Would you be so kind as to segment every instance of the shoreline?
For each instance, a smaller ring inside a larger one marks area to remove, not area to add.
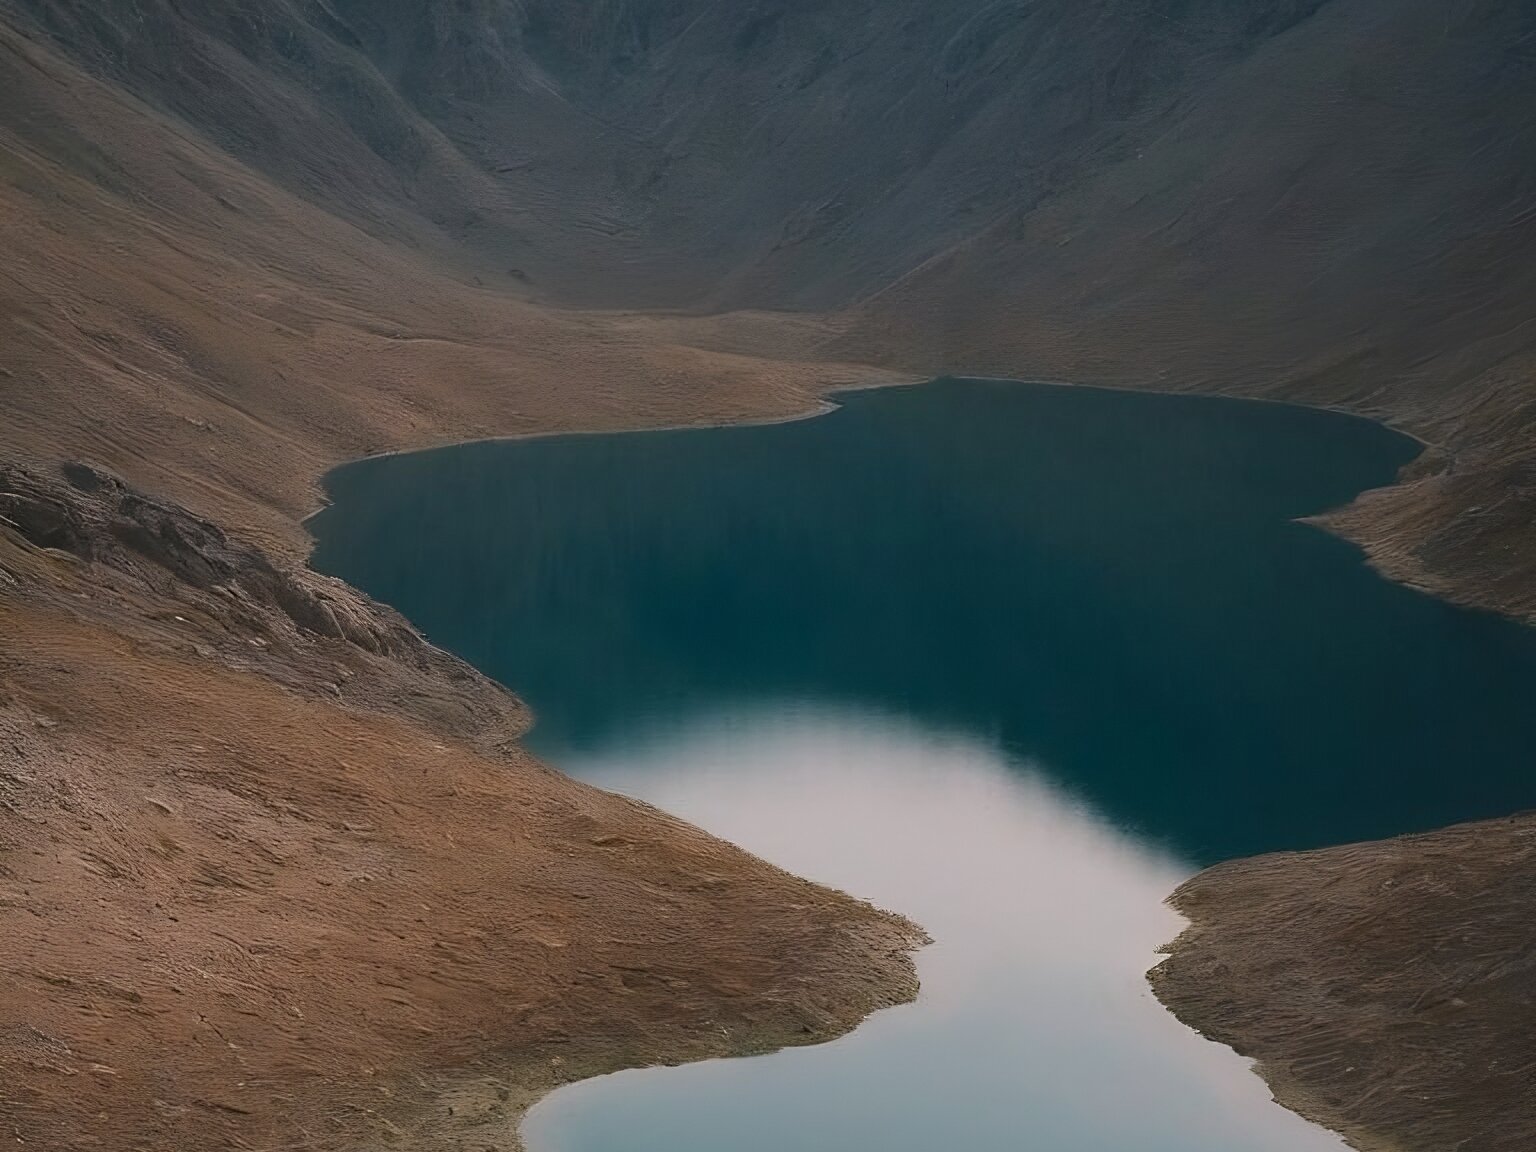
[[[745,239],[742,264],[677,215],[678,242],[651,246],[627,227],[705,201],[648,197],[626,165],[601,164],[581,203],[552,200],[589,166],[578,149],[547,172],[502,179],[448,122],[408,99],[382,45],[333,52],[332,35],[286,5],[268,28],[169,3],[156,37],[31,6],[3,28],[13,177],[0,187],[13,269],[0,295],[14,319],[0,367],[0,462],[47,468],[49,487],[20,530],[0,522],[0,737],[0,902],[17,928],[0,939],[0,968],[19,975],[0,999],[0,1107],[37,1147],[90,1136],[112,1149],[213,1144],[341,1149],[354,1129],[373,1147],[406,1139],[388,1120],[426,1061],[472,1067],[493,1036],[603,1031],[614,1007],[638,1036],[653,984],[610,963],[661,937],[605,929],[615,884],[654,911],[653,880],[692,913],[722,916],[665,939],[702,973],[732,963],[734,984],[697,993],[739,1011],[767,977],[743,961],[748,942],[821,961],[827,980],[871,963],[903,987],[893,958],[814,933],[866,914],[833,898],[815,913],[787,914],[793,879],[769,873],[651,812],[625,812],[652,832],[620,845],[586,822],[615,811],[520,751],[527,710],[367,599],[308,570],[305,524],[329,470],[377,449],[446,446],[492,435],[787,417],[818,407],[837,383],[964,363],[1017,375],[1192,384],[1177,395],[1246,391],[1366,405],[1441,442],[1444,471],[1361,496],[1322,526],[1360,546],[1377,570],[1448,600],[1536,622],[1528,319],[1520,259],[1455,224],[1525,185],[1511,152],[1425,187],[1396,229],[1354,229],[1384,172],[1419,171],[1418,154],[1517,122],[1470,98],[1436,102],[1416,133],[1381,132],[1343,168],[1312,163],[1299,187],[1242,158],[1241,102],[1176,103],[1149,136],[1162,158],[1142,167],[1090,149],[1070,180],[1027,207],[1001,185],[993,216],[950,203],[912,229],[865,194],[848,203],[919,246],[872,261],[841,290],[803,294],[873,252],[842,228],[840,206]],[[1214,69],[1192,92],[1272,98],[1265,81],[1308,74],[1370,119],[1346,40],[1365,27],[1345,17],[1292,30],[1249,69]],[[1504,37],[1491,17],[1428,53],[1410,15],[1385,29],[1410,51],[1372,56],[1365,89],[1434,77],[1465,96]],[[529,843],[484,840],[487,867],[532,849],[563,888],[533,891],[526,870],[507,869],[504,893],[445,848],[515,784],[535,799],[514,814]],[[1296,186],[1343,244],[1336,261],[1249,210]],[[99,500],[58,486],[66,460],[110,468],[139,490],[81,531],[72,514]],[[1351,154],[1326,101],[1302,100],[1282,116],[1309,160]],[[635,310],[646,299],[823,300],[823,312]],[[698,174],[743,158],[689,131],[659,174]],[[723,859],[774,925],[761,930],[714,888]],[[1185,145],[1208,138],[1236,160],[1209,182]],[[411,61],[473,68],[480,59],[426,45]],[[622,274],[629,240],[657,274]],[[872,137],[867,175],[903,132]],[[493,75],[515,76],[523,61],[492,53]],[[656,1025],[676,1036],[690,1024],[674,1010]],[[1397,274],[1400,292],[1360,292]],[[671,163],[697,144],[704,166]],[[1179,176],[1204,192],[1181,203]],[[581,309],[582,297],[632,306]]]
[[[649,806],[600,791],[548,768],[520,746],[530,714],[518,698],[420,637],[400,616],[336,580],[274,561],[179,507],[141,495],[107,474],[76,468],[60,479],[9,468],[0,484],[0,611],[8,641],[0,726],[25,772],[0,764],[0,901],[42,918],[0,942],[0,964],[20,978],[0,1004],[2,1092],[19,1137],[51,1147],[89,1136],[108,1147],[185,1144],[194,1117],[203,1137],[264,1146],[310,1129],[331,1134],[311,1146],[346,1151],[384,1139],[430,1149],[472,1135],[478,1147],[520,1147],[506,1119],[561,1082],[627,1067],[748,1054],[831,1039],[918,992],[912,952],[927,939],[909,920],[788,873]],[[81,847],[58,861],[7,851],[37,839]],[[148,963],[138,942],[153,924],[165,959]],[[231,1054],[204,1054],[205,1033]],[[304,942],[346,940],[340,952]]]
[[[496,440],[539,438],[562,435],[597,435],[629,431],[640,432],[668,428],[705,430],[709,428],[745,424],[771,424],[811,418],[832,410],[836,406],[828,397],[843,392],[877,388],[904,386],[921,383],[922,379],[911,375],[872,383],[860,382],[839,386],[818,388],[809,397],[815,404],[803,410],[758,416],[740,420],[727,416],[711,420],[690,421],[678,424],[646,424],[643,416],[621,428],[603,428],[573,429],[559,428],[489,437],[474,437],[467,440],[450,440],[417,448],[403,448],[375,455],[391,455],[406,452],[442,450],[468,443]],[[1316,407],[1260,397],[1232,396],[1202,392],[1179,391],[1165,393],[1171,396],[1198,399],[1246,400],[1257,403],[1277,403],[1294,407]],[[465,1089],[465,1085],[484,1080],[483,1072],[466,1070],[461,1075],[446,1072],[443,1090],[448,1095]],[[734,1052],[712,1050],[699,1052],[696,1058],[715,1058],[731,1055],[754,1055],[777,1045],[754,1041],[747,1050]],[[1080,385],[1056,381],[1029,381],[1044,385],[1154,394],[1154,390],[1129,387],[1105,387],[1097,385]],[[843,1021],[825,1033],[816,1033],[810,1042],[834,1037],[855,1026],[865,1017],[860,1014]],[[621,1060],[614,1063],[582,1063],[583,1067],[595,1069],[592,1074],[600,1074],[633,1065]],[[1348,533],[1339,533],[1331,524],[1317,524],[1323,529],[1341,535],[1360,546],[1373,566],[1376,561],[1371,549]],[[323,489],[323,476],[333,468],[355,463],[358,458],[353,458],[331,465],[310,482],[311,487]],[[539,1096],[569,1081],[563,1078],[550,1080],[539,1092]],[[308,537],[303,520],[294,520],[295,525],[304,538]],[[664,1059],[659,1062],[678,1062],[695,1057],[685,1052],[675,1061]],[[1380,421],[1357,413],[1346,413],[1350,418]],[[494,1104],[505,1112],[507,1103],[498,1096]],[[504,1135],[500,1138],[516,1140],[516,1125],[514,1121],[511,1136]],[[1303,1101],[1302,1113],[1313,1119],[1320,1118],[1306,1109]],[[1361,498],[1357,497],[1346,509],[1359,507]],[[525,1109],[538,1096],[530,1096],[522,1104]],[[1182,1013],[1176,1010],[1174,1014],[1188,1023],[1192,1022]],[[339,584],[328,577],[318,578],[329,584]],[[904,937],[907,946],[911,946],[911,937]],[[505,1147],[518,1147],[516,1143],[507,1143]],[[976,377],[961,377],[965,379],[984,379]],[[1238,1045],[1228,1044],[1241,1052]],[[1392,491],[1378,488],[1375,492]],[[1421,444],[1422,439],[1414,437]],[[909,990],[915,994],[915,987]]]
[[[581,436],[624,435],[669,431],[704,431],[721,428],[770,426],[811,419],[831,413],[840,407],[833,398],[841,394],[921,385],[935,378],[913,378],[826,388],[821,394],[821,403],[803,412],[744,420],[716,420],[623,428],[534,431],[382,452],[336,464],[323,475],[372,459],[445,451],[469,445]],[[1197,402],[1243,403],[1322,412],[1385,427],[1418,445],[1420,453],[1403,468],[1411,469],[1438,446],[1390,422],[1336,406],[1313,405],[1277,398],[1120,386],[956,374],[936,379],[1083,390],[1184,399]],[[1406,1152],[1399,1145],[1366,1141],[1363,1133],[1349,1130],[1331,1121],[1327,1109],[1312,1104],[1305,1088],[1278,1066],[1256,1061],[1252,1070],[1269,1085],[1278,1104],[1320,1126],[1339,1133],[1366,1152]],[[1355,506],[1370,493],[1386,491],[1403,483],[1399,480],[1390,485],[1360,493],[1339,508],[1296,519],[1358,547],[1363,561],[1389,579],[1367,546],[1331,524],[1329,519]],[[1159,990],[1161,963],[1145,974],[1164,1007],[1178,1020],[1204,1035],[1208,1034],[1165,999]],[[776,1050],[771,1046],[744,1052],[702,1057],[706,1059],[748,1057]],[[575,1080],[560,1080],[527,1101],[524,1111],[540,1098]],[[1182,915],[1189,915],[1174,893],[1167,900]],[[601,1067],[589,1074],[596,1077],[618,1071],[623,1067]],[[1429,596],[1437,593],[1402,580],[1395,580]],[[1218,1040],[1241,1055],[1248,1055],[1238,1043]],[[1198,926],[1193,919],[1178,941],[1190,935]],[[843,1034],[836,1032],[811,1043]],[[1203,872],[1187,881],[1192,885]],[[319,510],[304,519],[306,525]],[[514,1133],[521,1121],[512,1122]]]
[[[1357,547],[1370,567],[1387,580],[1466,609],[1490,613],[1534,625],[1536,620],[1513,608],[1490,606],[1461,594],[1446,580],[1435,581],[1426,571],[1371,537],[1370,517],[1363,508],[1373,500],[1403,493],[1412,483],[1453,470],[1456,458],[1442,445],[1429,440],[1394,420],[1368,415],[1337,404],[1317,405],[1282,398],[1199,390],[1180,390],[1124,384],[1080,383],[1060,379],[980,375],[958,371],[929,377],[898,372],[892,377],[817,388],[812,397],[819,402],[800,411],[740,419],[706,417],[697,421],[668,423],[638,423],[627,427],[550,429],[452,439],[390,449],[340,459],[326,465],[306,483],[322,497],[295,522],[306,540],[302,554],[306,567],[314,545],[306,525],[331,506],[324,483],[332,473],[371,460],[444,451],[471,445],[560,438],[772,426],[825,416],[840,407],[833,398],[841,394],[900,387],[913,387],[939,380],[1033,386],[1251,404],[1328,413],[1381,426],[1416,443],[1421,450],[1392,483],[1357,493],[1348,503],[1296,519]],[[1431,472],[1408,479],[1403,475],[1432,457]],[[879,369],[859,366],[878,375]]]
[[[479,437],[391,449],[345,459],[326,468],[315,482],[323,488],[324,480],[333,472],[370,461],[445,451],[481,444],[507,443],[568,437],[585,437],[719,429],[735,427],[768,427],[817,418],[836,410],[838,406],[829,401],[803,412],[736,421],[702,421],[695,423],[644,425],[632,428],[586,429],[531,431]],[[900,380],[887,383],[850,385],[845,389],[830,389],[824,395],[834,395],[841,391],[906,386],[922,382],[914,380]],[[298,523],[302,528],[333,504],[328,500],[299,518]]]
[[[1279,1103],[1340,1134],[1362,1152],[1429,1152],[1454,1147],[1515,1152],[1536,1141],[1536,1109],[1526,1079],[1535,1062],[1527,912],[1536,893],[1536,813],[1528,813],[1378,841],[1230,861],[1200,872],[1178,888],[1169,901],[1190,923],[1147,977],[1158,1000],[1189,1027],[1251,1059]]]
[[[523,1137],[522,1125],[529,1112],[542,1101],[564,1088],[628,1071],[676,1067],[720,1060],[750,1060],[798,1048],[819,1046],[846,1037],[878,1013],[915,1002],[920,994],[920,982],[914,971],[909,987],[897,989],[894,997],[862,1014],[830,1022],[814,1031],[766,1031],[758,1035],[732,1033],[728,1043],[721,1044],[712,1037],[702,1038],[703,1047],[681,1050],[649,1062],[616,1061],[598,1051],[588,1054],[564,1051],[525,1062],[516,1068],[516,1101],[504,1098],[494,1085],[487,1094],[487,1073],[482,1070],[459,1069],[440,1074],[433,1095],[437,1108],[445,1108],[450,1119],[418,1135],[430,1140],[461,1138],[470,1130],[489,1152],[535,1152]],[[933,942],[926,932],[901,917],[908,927],[896,926],[877,945],[913,955]]]

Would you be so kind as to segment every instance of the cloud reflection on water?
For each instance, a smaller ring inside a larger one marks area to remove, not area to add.
[[[1168,854],[1134,841],[985,743],[866,714],[787,704],[719,714],[562,767],[601,786],[643,798],[787,868],[912,916],[936,939],[918,958],[924,989],[918,1004],[883,1013],[835,1044],[762,1058],[624,1073],[564,1089],[533,1110],[523,1130],[532,1152],[845,1152],[852,1149],[1077,1152],[1318,1152],[1343,1148],[1341,1141],[1277,1107],[1241,1058],[1183,1028],[1153,1000],[1142,974],[1181,925],[1161,900],[1191,870]]]

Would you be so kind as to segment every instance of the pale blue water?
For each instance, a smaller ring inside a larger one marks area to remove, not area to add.
[[[795,871],[903,910],[924,924],[937,942],[918,957],[923,990],[918,1004],[879,1014],[843,1041],[763,1058],[628,1073],[571,1086],[536,1106],[522,1129],[531,1152],[856,1152],[863,1149],[1076,1152],[1318,1152],[1343,1148],[1335,1138],[1277,1107],[1240,1058],[1185,1029],[1152,999],[1142,974],[1180,925],[1160,901],[1189,871],[1181,862],[1125,836],[987,740],[857,711],[780,702],[715,713],[609,754],[571,761],[577,773],[606,787],[639,795]]]
[[[1238,1057],[1187,1032],[1152,1000],[1141,975],[1179,926],[1160,900],[1199,864],[1229,856],[1387,835],[1536,805],[1536,633],[1382,582],[1349,546],[1297,521],[1389,480],[1418,451],[1412,441],[1362,420],[1280,406],[998,383],[944,382],[849,396],[834,414],[779,426],[490,443],[350,465],[330,477],[335,506],[316,519],[317,563],[398,606],[431,636],[526,695],[539,715],[535,746],[562,769],[659,804],[784,866],[911,915],[931,931],[919,1004],[880,1015],[843,1042],[766,1058],[624,1074],[556,1092],[526,1122],[531,1152],[827,1152],[849,1150],[1004,1152],[1306,1152],[1340,1143],[1275,1106]]]

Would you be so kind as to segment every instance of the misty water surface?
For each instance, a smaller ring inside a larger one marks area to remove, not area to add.
[[[330,477],[335,506],[316,519],[317,563],[401,608],[433,638],[523,693],[539,715],[535,747],[564,769],[663,805],[790,868],[912,915],[938,940],[921,958],[924,996],[833,1045],[756,1060],[624,1074],[561,1091],[533,1112],[527,1132],[541,1152],[889,1148],[1304,1152],[1338,1143],[1277,1108],[1238,1058],[1184,1030],[1150,999],[1141,974],[1178,925],[1159,902],[1194,867],[1224,857],[1388,835],[1536,804],[1528,750],[1536,745],[1536,634],[1381,581],[1350,546],[1297,521],[1389,480],[1418,450],[1411,440],[1359,419],[1274,405],[987,382],[950,382],[848,395],[833,414],[783,425],[489,443],[356,464]]]
[[[921,728],[890,718],[779,701],[742,713],[723,712],[613,754],[576,761],[580,774],[603,786],[641,796],[787,867],[904,911],[924,924],[936,942],[919,955],[920,1003],[881,1014],[835,1044],[755,1059],[625,1073],[563,1089],[534,1109],[523,1129],[531,1152],[828,1152],[966,1150],[973,1152],[1318,1152],[1342,1148],[1340,1141],[1279,1108],[1241,1060],[1183,1027],[1153,1000],[1142,974],[1180,925],[1161,899],[1188,871],[1182,863],[1117,832],[1038,774],[976,737]]]

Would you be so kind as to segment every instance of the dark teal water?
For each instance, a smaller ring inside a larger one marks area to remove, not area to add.
[[[1296,520],[1387,482],[1418,450],[1410,440],[1364,420],[1276,405],[989,382],[945,382],[847,395],[830,415],[772,426],[485,443],[351,464],[329,478],[334,505],[315,519],[315,563],[400,608],[433,639],[524,694],[539,716],[536,745],[558,762],[722,706],[782,697],[854,706],[993,740],[1013,759],[1043,764],[1056,783],[1116,824],[1193,862],[1389,835],[1536,805],[1536,633],[1485,615],[1462,611],[1377,578],[1352,547]]]
[[[849,394],[835,413],[778,426],[489,443],[358,463],[331,475],[334,506],[315,519],[316,563],[401,608],[432,637],[520,691],[537,709],[536,747],[565,771],[654,802],[791,869],[913,915],[937,941],[918,956],[923,996],[830,1045],[757,1059],[624,1073],[564,1088],[532,1110],[523,1131],[532,1152],[1310,1152],[1341,1149],[1338,1140],[1276,1107],[1239,1058],[1182,1027],[1151,999],[1142,974],[1180,925],[1161,899],[1199,863],[1240,854],[1386,835],[1536,805],[1536,632],[1439,603],[1375,577],[1353,548],[1297,521],[1391,480],[1416,445],[1364,420],[1277,406],[978,381]]]

